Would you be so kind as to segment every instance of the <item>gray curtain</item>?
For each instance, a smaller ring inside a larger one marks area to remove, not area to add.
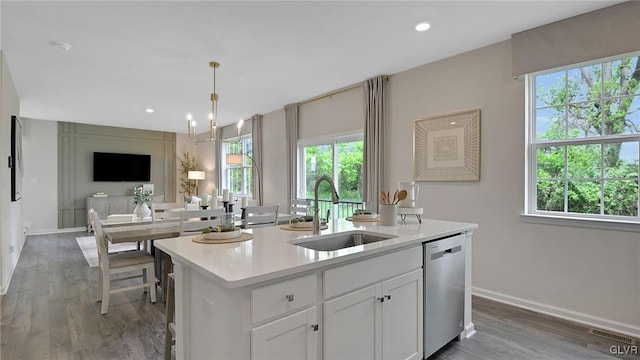
[[[262,120],[263,116],[257,114],[252,117],[252,133],[253,159],[256,170],[256,174],[254,174],[253,189],[253,196],[255,200],[258,200],[260,205],[264,205],[263,200],[263,183],[262,174],[263,176],[262,145],[263,141],[262,136]]]
[[[286,135],[288,159],[287,164],[287,178],[288,198],[288,202],[287,206],[288,212],[293,199],[297,197],[296,191],[297,173],[297,145],[298,139],[299,109],[298,104],[294,103],[295,104],[289,104],[284,107],[286,123]]]
[[[215,190],[212,194],[212,204],[216,205],[216,196],[221,193],[220,189],[223,169],[222,168],[222,158],[221,160],[223,142],[222,144],[222,132],[220,128],[216,133],[216,138],[219,140],[214,144],[215,150],[215,165],[216,169],[215,174]]]
[[[364,170],[363,185],[363,197],[366,202],[369,209],[375,212],[378,211],[380,200],[380,191],[383,190],[384,182],[384,88],[385,79],[383,75],[364,81],[364,112],[365,116],[364,135],[364,145],[363,164]]]

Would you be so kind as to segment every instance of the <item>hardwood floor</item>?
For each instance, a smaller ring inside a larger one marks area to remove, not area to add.
[[[89,268],[74,238],[85,233],[65,234],[28,236],[8,291],[1,301],[1,359],[162,359],[164,332],[164,307],[163,303],[152,304],[142,291],[131,291],[113,295],[107,315],[100,315],[99,303],[95,301],[97,282],[97,268]],[[429,358],[446,360],[481,359],[640,359],[639,355],[612,356],[608,347],[624,345],[588,334],[586,327],[480,298],[474,298],[473,313],[477,334],[469,340],[453,342]]]

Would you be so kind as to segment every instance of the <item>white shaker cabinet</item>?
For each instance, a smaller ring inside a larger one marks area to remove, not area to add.
[[[420,269],[384,282],[382,284],[382,293],[385,300],[382,304],[382,359],[422,359],[423,351],[423,271]]]
[[[380,337],[379,333],[380,329],[376,325],[376,318],[380,318],[381,309],[377,300],[381,295],[381,286],[374,285],[339,297],[324,304],[324,324],[323,329],[324,359],[375,359],[380,357],[376,356],[380,351],[375,347],[380,343],[375,340]]]
[[[326,302],[324,306],[324,359],[422,359],[422,270],[416,270],[411,272],[347,294]]]
[[[313,307],[285,317],[255,328],[251,329],[251,359],[256,360],[276,359],[309,360],[317,359],[318,326],[317,319],[317,308]]]

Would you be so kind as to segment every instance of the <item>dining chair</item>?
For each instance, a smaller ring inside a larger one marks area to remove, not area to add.
[[[278,205],[271,206],[250,206],[245,209],[245,216],[242,220],[243,228],[247,229],[252,228],[270,226],[276,226],[278,222]]]
[[[168,274],[168,293],[166,301],[165,326],[164,353],[164,360],[172,360],[171,349],[175,342],[176,331],[175,326],[175,273]]]
[[[151,203],[151,210],[152,222],[155,223],[158,221],[179,221],[180,217],[180,212],[185,210],[184,205],[177,203]]]
[[[192,235],[201,232],[204,228],[213,227],[220,224],[223,209],[208,209],[206,210],[185,210],[180,213],[180,235]]]
[[[150,299],[152,303],[156,302],[154,258],[145,251],[129,251],[111,254],[108,253],[107,244],[97,213],[91,208],[89,211],[90,219],[94,232],[98,255],[98,290],[97,301],[102,302],[101,307],[101,314],[106,314],[108,310],[110,295],[125,291],[143,288],[150,293]],[[110,287],[113,282],[127,280],[136,278],[141,278],[143,283],[115,288]],[[138,272],[138,274],[126,276],[110,277],[114,274]]]
[[[290,214],[296,216],[304,216],[308,215],[310,208],[311,201],[310,200],[302,199],[295,199],[292,201]]]

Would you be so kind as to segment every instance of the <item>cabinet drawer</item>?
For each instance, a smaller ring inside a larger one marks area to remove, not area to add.
[[[412,248],[364,260],[341,266],[324,271],[324,298],[326,299],[378,282],[403,274],[422,267],[422,246],[418,246]]]
[[[253,324],[276,316],[284,314],[315,303],[317,298],[317,283],[316,274],[311,274],[306,276],[295,278],[251,290],[251,320]]]

